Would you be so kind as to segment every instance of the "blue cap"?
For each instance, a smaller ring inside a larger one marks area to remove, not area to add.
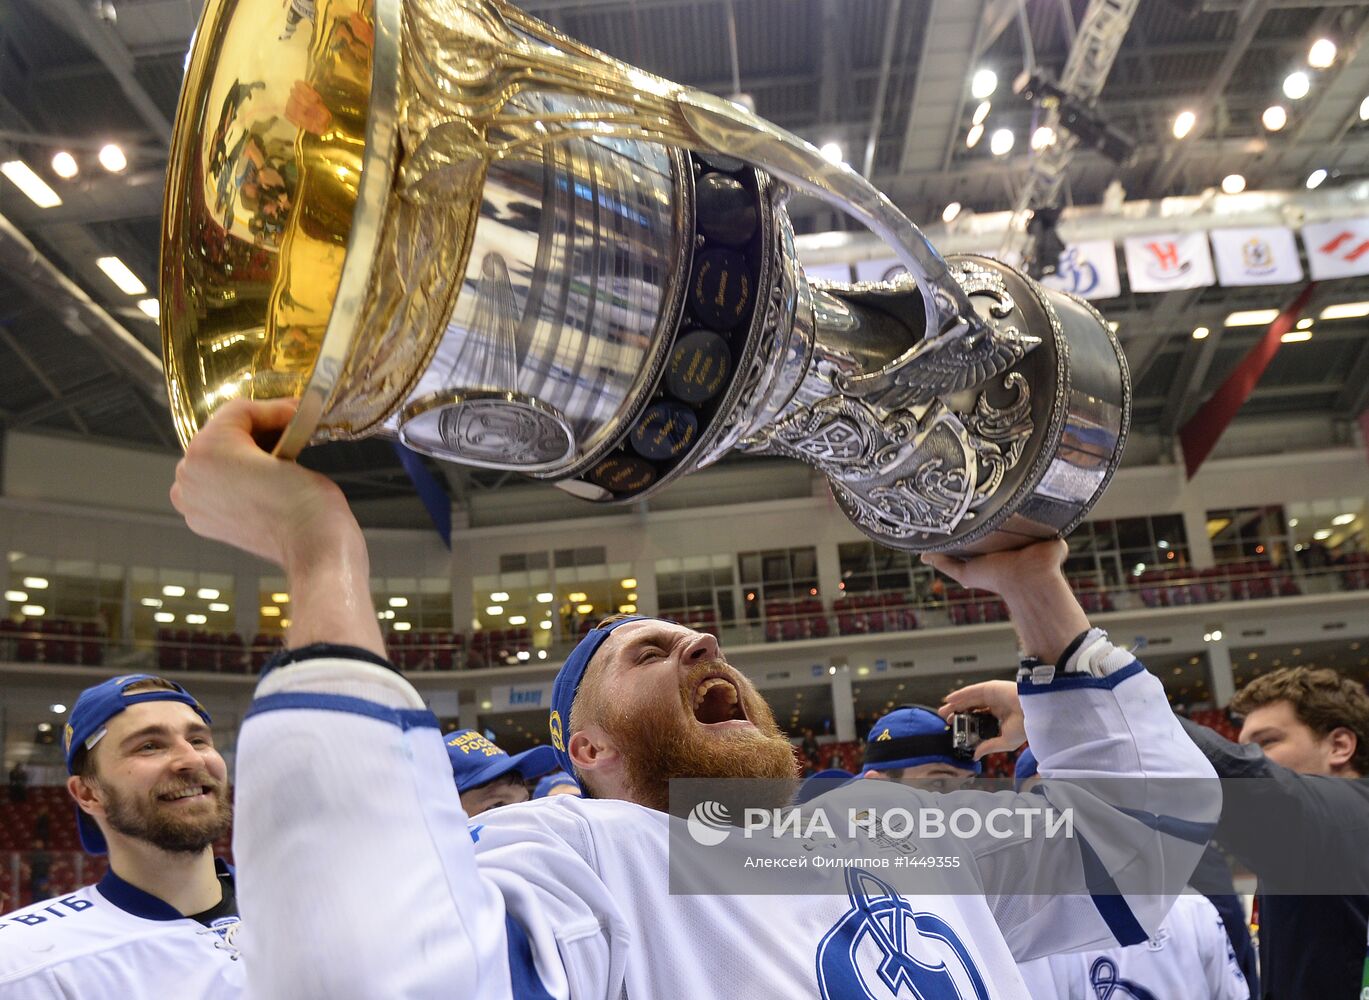
[[[1038,763],[1034,754],[1029,747],[1023,747],[1016,761],[1014,772],[1014,789],[1019,792],[1025,782],[1038,774]]]
[[[466,792],[513,772],[525,780],[530,780],[554,769],[557,765],[551,748],[541,745],[512,756],[472,728],[453,732],[444,739],[459,792]]]
[[[575,794],[579,795],[581,791],[579,784],[573,776],[563,771],[558,770],[544,777],[538,781],[533,794],[533,799],[545,797],[551,794],[554,789],[562,787],[568,787],[574,790]]]
[[[814,773],[804,780],[795,796],[795,804],[800,805],[806,803],[816,797],[831,791],[838,787],[845,782],[856,778],[852,773],[842,769],[829,769]]]
[[[573,776],[575,771],[565,745],[573,701],[589,664],[594,655],[613,630],[628,623],[655,619],[649,616],[630,616],[603,627],[591,629],[573,649],[555,677],[552,694],[552,705],[549,718],[550,741],[560,768]]]
[[[934,763],[942,763],[978,775],[982,769],[981,763],[954,756],[951,726],[934,711],[923,706],[903,706],[894,710],[877,721],[870,730],[861,775],[871,771],[885,771]]]
[[[151,701],[172,701],[188,705],[208,724],[213,724],[210,715],[184,687],[154,675],[140,673],[121,675],[86,689],[78,697],[69,713],[63,734],[63,751],[68,774],[74,774],[74,759],[79,751],[92,749],[105,734],[107,721],[131,705]],[[78,830],[83,848],[90,854],[104,854],[108,848],[103,835],[92,818],[77,806],[76,810]],[[126,689],[139,681],[158,680],[171,685],[171,689],[160,688],[127,694]]]

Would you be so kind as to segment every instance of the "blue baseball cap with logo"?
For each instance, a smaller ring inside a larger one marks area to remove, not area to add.
[[[936,763],[941,763],[975,774],[982,773],[981,763],[958,758],[954,753],[951,727],[937,712],[924,706],[906,705],[895,709],[877,721],[870,730],[861,775],[873,771],[885,771]]]
[[[616,628],[636,621],[657,620],[649,616],[629,616],[605,626],[590,630],[573,649],[554,679],[549,724],[551,745],[561,770],[574,776],[574,768],[566,748],[566,742],[569,736],[568,728],[574,699],[593,656]]]
[[[459,792],[466,792],[496,780],[510,773],[515,773],[524,780],[531,780],[556,769],[556,759],[551,747],[539,746],[512,756],[472,728],[450,733],[444,740]]]
[[[86,689],[80,694],[69,713],[63,734],[63,751],[68,774],[75,774],[75,759],[81,751],[91,751],[106,734],[108,721],[131,705],[155,701],[169,701],[187,704],[209,725],[213,725],[210,715],[186,689],[177,683],[149,674],[138,673],[121,675]],[[77,806],[76,810],[78,830],[83,848],[90,854],[106,854],[107,844],[95,821]],[[143,681],[156,681],[167,686],[131,692],[128,689]]]
[[[580,795],[581,791],[578,781],[571,775],[563,771],[558,770],[540,779],[535,788],[532,798],[536,799],[549,796],[557,789],[564,788],[572,790],[575,795]]]

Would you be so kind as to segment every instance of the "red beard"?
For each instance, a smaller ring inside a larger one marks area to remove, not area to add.
[[[630,707],[610,698],[599,723],[620,750],[630,800],[660,811],[669,811],[669,780],[679,778],[702,779],[764,779],[796,783],[797,765],[790,742],[780,731],[767,704],[746,680],[721,660],[694,665],[678,687],[678,697]],[[701,680],[712,675],[726,676],[736,688],[743,714],[753,726],[711,732],[695,718],[694,693]]]

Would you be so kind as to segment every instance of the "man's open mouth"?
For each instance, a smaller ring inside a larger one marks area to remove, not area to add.
[[[748,721],[741,703],[740,692],[732,681],[722,675],[713,675],[704,678],[696,686],[693,693],[693,710],[696,720],[705,725],[713,725],[734,721]]]
[[[184,788],[174,792],[163,794],[158,796],[159,801],[168,802],[175,802],[209,796],[212,792],[211,787],[204,785],[196,785]]]

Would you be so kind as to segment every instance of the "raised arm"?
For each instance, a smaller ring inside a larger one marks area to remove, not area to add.
[[[1013,840],[983,841],[975,846],[983,886],[1015,957],[1022,960],[1058,951],[1136,943],[1155,930],[1196,863],[1219,809],[1220,791],[1210,766],[1175,722],[1159,681],[1091,624],[1067,586],[1061,570],[1067,547],[1059,541],[961,562],[937,556],[926,560],[964,585],[998,592],[1009,606],[1024,654],[1016,686],[1004,680],[973,685],[950,694],[941,713],[987,709],[1000,718],[1002,737],[981,744],[978,755],[1015,748],[1028,738],[1039,761],[1046,796],[999,793],[1011,808],[1034,801],[1074,812],[1075,837],[1054,840],[1024,835]]]
[[[409,682],[389,666],[371,600],[365,540],[340,491],[327,478],[271,456],[259,443],[289,422],[291,403],[230,402],[201,429],[179,467],[171,498],[193,530],[284,567],[292,599],[288,655],[259,682],[238,743],[234,849],[238,864],[238,893],[252,960],[246,967],[251,998],[292,996],[442,998],[457,994],[474,1000],[512,1000],[523,997],[607,1000],[620,992],[626,935],[595,871],[554,832],[533,826],[481,863],[455,787],[438,721]]]
[[[194,533],[231,545],[283,568],[290,588],[292,612],[287,644],[294,648],[320,643],[354,646],[383,658],[385,651],[369,589],[369,559],[363,534],[340,489],[328,478],[270,454],[261,445],[283,431],[295,412],[295,402],[235,400],[224,405],[194,438],[178,467],[170,499]]]

